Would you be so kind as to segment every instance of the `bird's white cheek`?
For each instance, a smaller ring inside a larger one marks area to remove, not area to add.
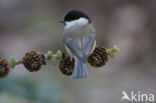
[[[65,26],[66,30],[68,28],[70,28],[76,24],[77,24],[77,23],[76,19],[75,21],[68,22],[67,21]]]
[[[78,24],[83,26],[84,25],[88,24],[88,20],[84,18],[80,18],[77,22]]]
[[[81,19],[71,21],[69,22],[64,23],[67,24],[65,26],[66,30],[67,28],[71,28],[73,26],[83,26],[87,24],[88,24],[89,21],[88,20],[84,18],[79,18]]]

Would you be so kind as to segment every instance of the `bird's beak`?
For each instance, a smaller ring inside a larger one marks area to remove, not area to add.
[[[65,23],[64,19],[61,19],[59,22],[64,24]]]

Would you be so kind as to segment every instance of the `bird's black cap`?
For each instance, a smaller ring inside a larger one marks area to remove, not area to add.
[[[65,14],[64,21],[69,21],[67,22],[78,19],[82,17],[88,19],[90,24],[91,22],[91,20],[87,14],[81,11],[77,10],[73,10],[69,11],[66,15]]]

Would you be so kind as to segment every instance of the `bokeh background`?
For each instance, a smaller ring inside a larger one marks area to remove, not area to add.
[[[78,9],[87,13],[91,18],[97,32],[97,44],[105,46],[106,48],[110,48],[115,44],[121,49],[114,59],[110,59],[104,67],[97,69],[88,65],[89,79],[81,80],[72,80],[71,77],[62,75],[58,68],[50,62],[39,71],[32,73],[28,72],[22,65],[16,66],[7,77],[0,79],[0,103],[121,103],[122,92],[123,90],[129,93],[133,91],[137,93],[139,91],[142,93],[152,93],[156,95],[156,23],[156,0],[91,0],[20,0],[0,0],[0,57],[6,58],[9,60],[11,56],[15,56],[18,59],[22,58],[25,53],[30,50],[36,50],[45,53],[49,50],[57,51],[59,49],[64,51],[64,46],[62,42],[62,37],[63,25],[58,22],[69,10]]]

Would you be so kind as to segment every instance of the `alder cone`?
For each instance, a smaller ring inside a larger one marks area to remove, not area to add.
[[[41,54],[35,51],[29,51],[31,52],[27,52],[23,58],[23,64],[25,68],[31,72],[34,72],[40,70],[42,65],[45,64],[44,56]]]
[[[71,62],[70,60],[70,57],[66,57],[64,53],[62,53],[62,59],[59,64],[59,68],[62,73],[62,74],[67,75],[72,75],[75,63],[75,61],[73,58]]]
[[[8,61],[6,59],[0,58],[0,78],[6,77],[9,73],[10,71],[10,65]]]
[[[89,64],[94,67],[101,67],[105,65],[108,60],[108,54],[105,48],[101,46],[96,46],[92,54],[89,56],[88,61]]]

